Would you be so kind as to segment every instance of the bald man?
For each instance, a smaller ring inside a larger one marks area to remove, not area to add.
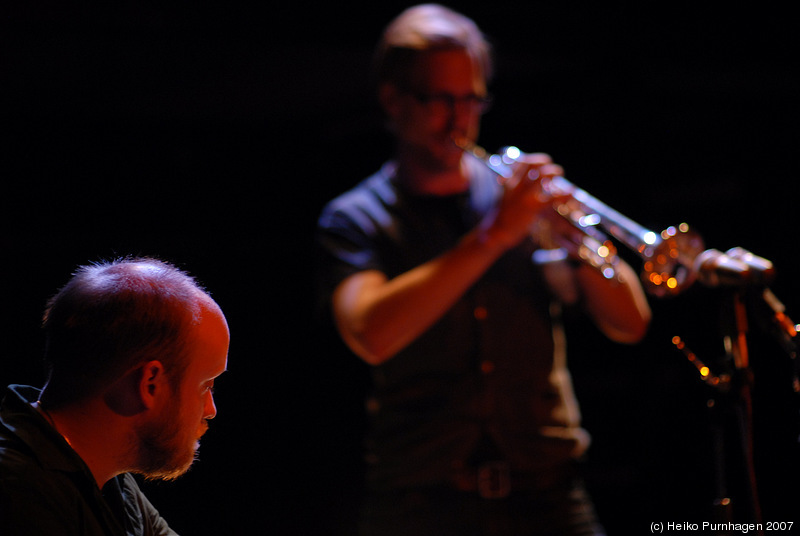
[[[226,370],[229,339],[228,325],[219,306],[190,276],[173,266],[155,259],[135,258],[81,267],[47,305],[43,324],[46,336],[47,382],[42,390],[20,385],[10,385],[0,408],[0,519],[3,532],[17,536],[50,534],[69,535],[165,535],[174,533],[139,489],[131,473],[154,479],[171,480],[186,472],[196,457],[200,439],[217,413],[212,393],[215,379]]]

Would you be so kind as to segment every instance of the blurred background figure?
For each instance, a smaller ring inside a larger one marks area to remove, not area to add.
[[[367,495],[359,524],[363,535],[604,534],[581,479],[580,462],[589,445],[571,384],[560,317],[564,308],[581,308],[605,335],[619,343],[637,343],[645,335],[652,314],[636,275],[624,262],[610,280],[590,265],[575,262],[531,237],[531,224],[552,214],[552,199],[542,190],[542,182],[563,172],[546,154],[524,155],[514,166],[513,176],[502,182],[479,159],[462,149],[477,141],[481,117],[490,102],[488,87],[492,69],[490,45],[472,20],[447,8],[429,3],[405,10],[386,29],[377,50],[377,94],[395,143],[394,157],[369,178],[327,204],[318,220],[322,284],[340,335],[350,349],[371,366],[372,393],[367,403],[370,419],[367,459]]]

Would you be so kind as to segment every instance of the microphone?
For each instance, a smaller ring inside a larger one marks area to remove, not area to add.
[[[698,280],[709,287],[755,285],[766,285],[774,278],[774,268],[772,262],[756,255],[740,247],[730,249],[724,253],[715,249],[711,249],[704,251],[697,256],[694,262],[694,267]]]

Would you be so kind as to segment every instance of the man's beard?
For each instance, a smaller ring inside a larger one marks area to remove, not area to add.
[[[186,473],[197,458],[199,443],[193,432],[190,437],[186,432],[181,430],[178,408],[174,408],[168,413],[138,428],[135,433],[135,464],[133,472],[143,475],[147,480],[173,480]]]

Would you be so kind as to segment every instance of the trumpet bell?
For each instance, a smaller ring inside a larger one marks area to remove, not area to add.
[[[666,297],[676,295],[683,291],[693,284],[697,277],[697,272],[694,268],[694,261],[704,249],[704,243],[701,237],[684,223],[676,227],[669,227],[661,232],[652,244],[642,243],[637,248],[640,256],[643,260],[641,279],[646,291],[657,297]]]

